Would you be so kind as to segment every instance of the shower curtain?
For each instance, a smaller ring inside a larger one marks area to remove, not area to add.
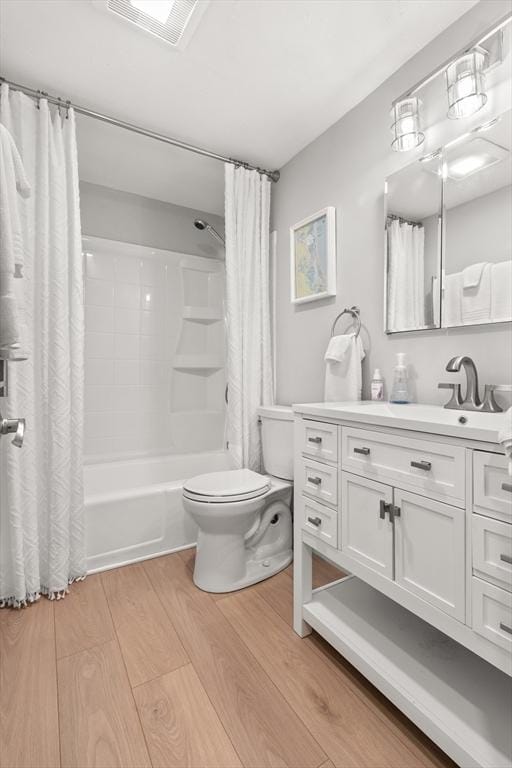
[[[3,416],[26,418],[25,440],[21,450],[11,445],[9,437],[2,437],[0,443],[0,605],[20,606],[36,600],[42,593],[52,598],[63,596],[69,583],[86,573],[83,504],[82,444],[83,440],[83,288],[75,118],[72,108],[63,112],[51,109],[45,99],[36,102],[2,84],[0,98],[0,121],[11,134],[18,148],[32,191],[31,197],[24,201],[21,210],[24,263],[21,285],[21,346],[28,359],[9,365],[9,398],[0,400]]]
[[[267,177],[256,172],[226,164],[225,171],[226,288],[228,352],[228,382],[227,435],[229,450],[237,467],[246,467],[256,471],[262,468],[257,406],[273,404],[272,363],[270,319],[269,241],[270,183]]]
[[[388,289],[388,329],[392,331],[399,331],[417,329],[425,326],[425,294],[424,245],[424,225],[413,225],[395,218],[388,227],[389,262]]]

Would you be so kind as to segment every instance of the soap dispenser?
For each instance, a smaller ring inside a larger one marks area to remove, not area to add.
[[[390,399],[390,402],[400,404],[405,404],[410,402],[407,365],[405,361],[405,353],[397,353],[397,360],[393,374],[393,382]]]

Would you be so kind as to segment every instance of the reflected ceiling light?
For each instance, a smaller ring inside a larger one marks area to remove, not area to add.
[[[471,116],[483,107],[487,101],[484,70],[486,58],[485,54],[475,49],[452,62],[446,69],[446,80],[448,100],[448,117],[454,120]]]
[[[392,107],[391,114],[393,121],[391,129],[393,134],[393,140],[391,145],[394,150],[402,152],[411,150],[421,145],[425,138],[424,134],[420,129],[420,124],[419,111],[421,103],[417,97],[413,96],[396,102]]]

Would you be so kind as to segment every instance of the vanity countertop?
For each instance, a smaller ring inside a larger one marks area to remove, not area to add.
[[[297,404],[293,405],[294,413],[318,419],[324,418],[411,430],[497,444],[499,440],[499,433],[505,423],[505,413],[485,413],[461,410],[450,410],[438,405],[418,404],[394,404],[386,402],[364,401],[354,402],[326,402]],[[461,418],[466,420],[461,423]]]

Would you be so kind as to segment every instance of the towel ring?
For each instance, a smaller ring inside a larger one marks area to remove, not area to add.
[[[344,308],[340,314],[336,317],[332,325],[331,332],[331,337],[335,335],[335,328],[338,321],[344,314],[350,314],[356,323],[356,327],[355,336],[358,337],[361,329],[360,308],[356,306],[353,306],[349,308]]]

